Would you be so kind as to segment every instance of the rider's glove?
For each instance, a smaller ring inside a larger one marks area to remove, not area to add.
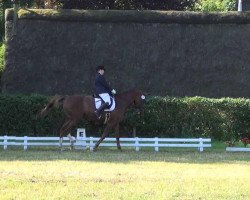
[[[116,94],[116,90],[113,89],[111,92],[113,93],[111,94]]]

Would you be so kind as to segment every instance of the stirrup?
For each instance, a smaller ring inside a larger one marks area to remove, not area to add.
[[[96,117],[99,119],[101,118],[101,115],[97,110],[94,112]]]

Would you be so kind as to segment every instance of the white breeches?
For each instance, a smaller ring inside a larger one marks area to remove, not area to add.
[[[109,104],[110,105],[111,104],[110,95],[107,93],[103,93],[98,95],[103,99],[104,102]]]

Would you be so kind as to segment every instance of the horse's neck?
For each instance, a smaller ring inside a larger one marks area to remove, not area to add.
[[[121,102],[125,108],[128,108],[133,102],[135,98],[134,96],[136,95],[131,94],[128,92],[126,93],[120,94],[117,99],[117,100]]]

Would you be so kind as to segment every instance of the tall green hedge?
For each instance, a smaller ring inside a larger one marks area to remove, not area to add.
[[[142,137],[210,137],[217,140],[233,140],[243,136],[249,136],[250,130],[250,99],[233,99],[229,98],[217,99],[211,99],[199,97],[185,98],[163,97],[149,97],[146,103],[143,117],[141,118],[137,111],[133,109],[126,113],[124,121],[121,124],[120,129],[123,136],[130,136],[134,126],[136,127],[138,136]],[[10,95],[0,95],[0,135],[8,134],[9,135],[20,135],[53,136],[57,135],[58,129],[63,121],[64,116],[60,109],[55,109],[44,119],[36,118],[36,114],[46,105],[49,97],[38,95],[33,95],[29,96],[19,95],[14,96]],[[88,135],[99,136],[104,126],[96,127],[85,121],[81,121],[77,127],[86,127]]]
[[[143,133],[147,133],[147,136],[153,136],[157,135],[163,137],[210,137],[219,140],[232,140],[237,138],[250,132],[250,100],[246,99],[233,99],[229,98],[217,99],[213,99],[198,97],[175,98],[169,97],[154,97],[149,100],[147,105],[144,123],[138,123],[138,128]]]

